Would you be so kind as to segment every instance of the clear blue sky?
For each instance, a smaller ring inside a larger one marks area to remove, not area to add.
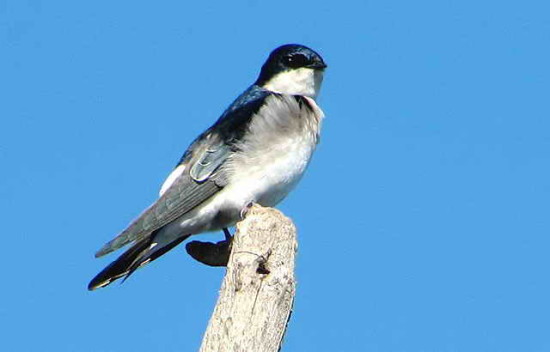
[[[550,103],[549,1],[289,1],[203,2],[70,1],[0,0],[0,212],[2,219],[0,350],[8,351],[196,351],[214,305],[224,271],[198,265],[179,247],[123,284],[94,292],[86,291],[86,282],[114,257],[97,260],[92,255],[156,197],[160,185],[191,140],[211,124],[236,96],[253,81],[270,50],[289,41],[306,44],[322,54],[329,66],[320,100],[326,116],[321,144],[304,180],[280,208],[295,221],[299,229],[298,294],[283,351],[500,351],[550,351]],[[203,238],[221,239],[219,232]]]

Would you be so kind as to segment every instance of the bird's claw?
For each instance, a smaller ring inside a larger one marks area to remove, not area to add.
[[[241,220],[244,220],[248,212],[252,207],[254,204],[254,202],[250,201],[242,210],[241,208],[240,216]]]

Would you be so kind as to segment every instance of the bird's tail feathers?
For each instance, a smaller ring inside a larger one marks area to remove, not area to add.
[[[154,236],[149,237],[136,243],[118,258],[106,267],[91,280],[88,286],[88,290],[94,290],[98,288],[104,287],[116,280],[123,277],[123,282],[139,268],[147,264],[161,256],[185,240],[188,236],[183,236],[161,247],[153,241]]]

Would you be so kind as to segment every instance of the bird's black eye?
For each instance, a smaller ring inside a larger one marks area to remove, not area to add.
[[[295,54],[284,57],[284,63],[289,67],[293,68],[297,68],[306,66],[309,62],[309,60],[305,55],[301,54]]]

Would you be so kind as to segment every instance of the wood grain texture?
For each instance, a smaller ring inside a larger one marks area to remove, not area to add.
[[[237,231],[233,240],[232,251],[218,301],[204,337],[200,352],[274,352],[279,351],[290,316],[293,304],[296,286],[294,272],[297,247],[296,230],[292,222],[277,210],[254,205],[247,213],[245,219],[237,224]]]

